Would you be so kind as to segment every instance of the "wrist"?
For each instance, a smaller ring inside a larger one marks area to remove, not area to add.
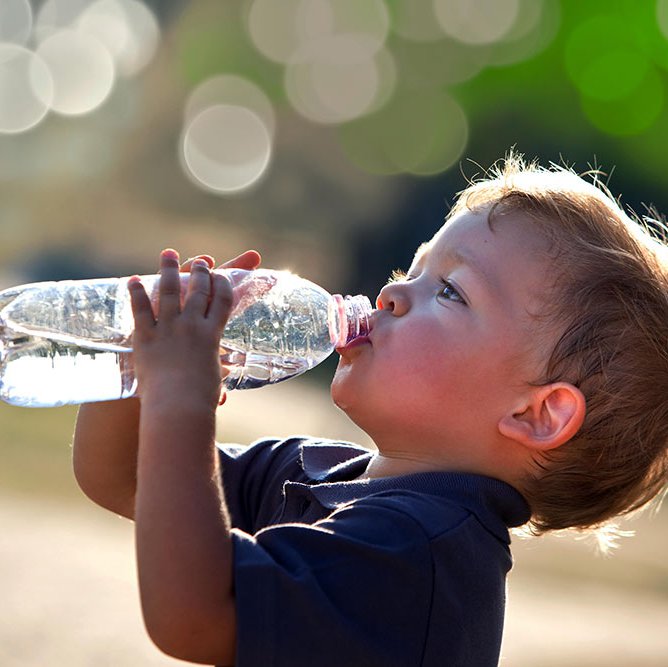
[[[139,381],[138,394],[143,410],[150,406],[163,407],[167,409],[195,409],[202,407],[215,410],[218,404],[222,387],[219,375],[215,376],[199,373],[195,373],[186,378],[183,374],[171,374],[165,373],[158,376]]]
[[[201,455],[212,451],[215,443],[216,423],[215,408],[186,398],[178,401],[171,399],[160,401],[151,401],[142,410],[139,431],[139,450],[140,454],[138,468],[146,470],[146,462],[149,462],[149,469],[154,470],[157,461],[161,459],[165,452],[170,452],[168,459],[171,464],[181,468],[181,474],[193,461],[200,460]]]
[[[215,415],[219,396],[217,392],[207,392],[201,389],[194,389],[176,393],[171,387],[155,387],[140,391],[140,396],[142,416],[162,419],[168,421],[172,419],[191,419],[201,418],[206,415]]]

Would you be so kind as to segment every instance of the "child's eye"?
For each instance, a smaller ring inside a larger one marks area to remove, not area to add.
[[[439,292],[439,296],[448,300],[461,303],[466,305],[466,302],[454,285],[450,281],[446,280],[442,280],[443,287]]]

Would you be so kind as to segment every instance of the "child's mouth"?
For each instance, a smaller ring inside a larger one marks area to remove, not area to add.
[[[366,344],[371,344],[370,336],[363,335],[355,338],[349,342],[345,345],[336,349],[337,353],[345,357],[348,352],[356,348]]]

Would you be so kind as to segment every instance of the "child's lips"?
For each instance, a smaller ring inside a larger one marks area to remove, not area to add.
[[[349,342],[345,345],[336,349],[337,352],[342,356],[346,356],[351,351],[361,346],[366,345],[371,345],[371,339],[367,336],[360,336],[355,338]]]

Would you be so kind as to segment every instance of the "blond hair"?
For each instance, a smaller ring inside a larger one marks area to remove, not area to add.
[[[522,490],[533,512],[530,527],[535,534],[567,528],[599,528],[614,517],[627,514],[646,505],[662,491],[668,478],[668,258],[663,224],[630,218],[595,177],[592,184],[568,169],[554,166],[549,169],[525,163],[521,157],[511,154],[494,167],[489,177],[468,187],[460,195],[450,215],[466,210],[489,209],[490,224],[508,214],[521,213],[535,223],[551,242],[551,263],[545,268],[555,277],[550,301],[541,317],[558,336],[547,356],[543,376],[536,379],[536,385],[565,380],[581,390],[587,403],[583,426],[569,442],[537,458],[535,469],[526,477]]]

